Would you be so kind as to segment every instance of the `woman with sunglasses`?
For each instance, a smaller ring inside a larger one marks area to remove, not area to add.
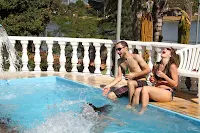
[[[140,94],[143,96],[141,96],[142,108],[139,113],[141,114],[145,111],[150,99],[154,101],[163,102],[169,102],[172,100],[173,94],[173,88],[176,88],[178,85],[178,74],[177,70],[178,64],[178,57],[173,48],[166,48],[162,50],[161,57],[161,61],[157,63],[154,66],[152,71],[152,75],[150,77],[150,82],[151,82],[155,85],[153,86],[144,86],[141,88],[137,88],[135,92],[135,94],[133,98],[133,106],[139,104]]]

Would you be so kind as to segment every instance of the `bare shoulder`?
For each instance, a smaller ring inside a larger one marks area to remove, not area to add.
[[[170,65],[170,70],[175,71],[176,69],[176,72],[178,68],[176,64],[174,64],[174,63]]]
[[[177,65],[173,63],[172,65],[171,63],[170,69],[177,69]]]
[[[138,62],[143,62],[144,61],[143,57],[139,54],[132,54],[132,57]]]
[[[132,57],[137,60],[142,58],[142,56],[138,54],[132,54]]]

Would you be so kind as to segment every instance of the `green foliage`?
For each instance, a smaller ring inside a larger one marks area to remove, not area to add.
[[[84,5],[83,1],[79,0],[75,3],[72,3],[67,6],[66,8],[67,8],[66,12],[67,16],[59,15],[53,17],[52,20],[55,23],[59,25],[59,29],[56,31],[54,32],[62,34],[62,36],[78,38],[102,38],[99,31],[98,24],[100,20],[95,14],[94,16],[95,12],[94,9],[89,8]]]
[[[193,13],[197,13],[198,11],[198,4],[199,0],[192,0],[194,1],[192,9],[193,11]]]
[[[60,27],[57,32],[60,32],[64,34],[64,36],[70,37],[85,38],[101,38],[101,36],[98,32],[98,25],[97,27],[99,20],[97,18],[91,17],[68,17],[64,18],[57,18],[54,20]]]
[[[105,6],[105,15],[106,17],[102,20],[100,24],[101,30],[102,33],[104,37],[106,37],[110,39],[114,39],[116,38],[116,34],[117,18],[117,7],[118,1],[114,0],[108,0]],[[132,0],[125,0],[127,1],[122,1],[122,5],[121,26],[121,39],[133,40],[133,22],[132,7]]]
[[[58,13],[60,11],[64,12],[61,7],[61,0],[11,0],[0,0],[0,22],[6,29],[9,35],[24,36],[38,36],[44,31],[46,26],[49,22],[51,18],[51,15],[54,14]]]

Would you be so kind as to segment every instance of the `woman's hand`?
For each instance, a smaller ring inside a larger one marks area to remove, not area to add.
[[[156,80],[154,76],[152,75],[151,74],[149,80],[151,83],[155,83]]]
[[[163,78],[167,75],[161,71],[157,71],[156,74],[158,77]]]

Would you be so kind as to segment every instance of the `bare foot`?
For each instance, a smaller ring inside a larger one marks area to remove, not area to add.
[[[139,115],[141,115],[145,112],[146,108],[142,108],[139,112]]]
[[[135,107],[133,105],[132,110],[134,112],[136,112],[137,111]]]
[[[131,109],[132,107],[129,103],[127,106],[126,104],[126,109]]]

